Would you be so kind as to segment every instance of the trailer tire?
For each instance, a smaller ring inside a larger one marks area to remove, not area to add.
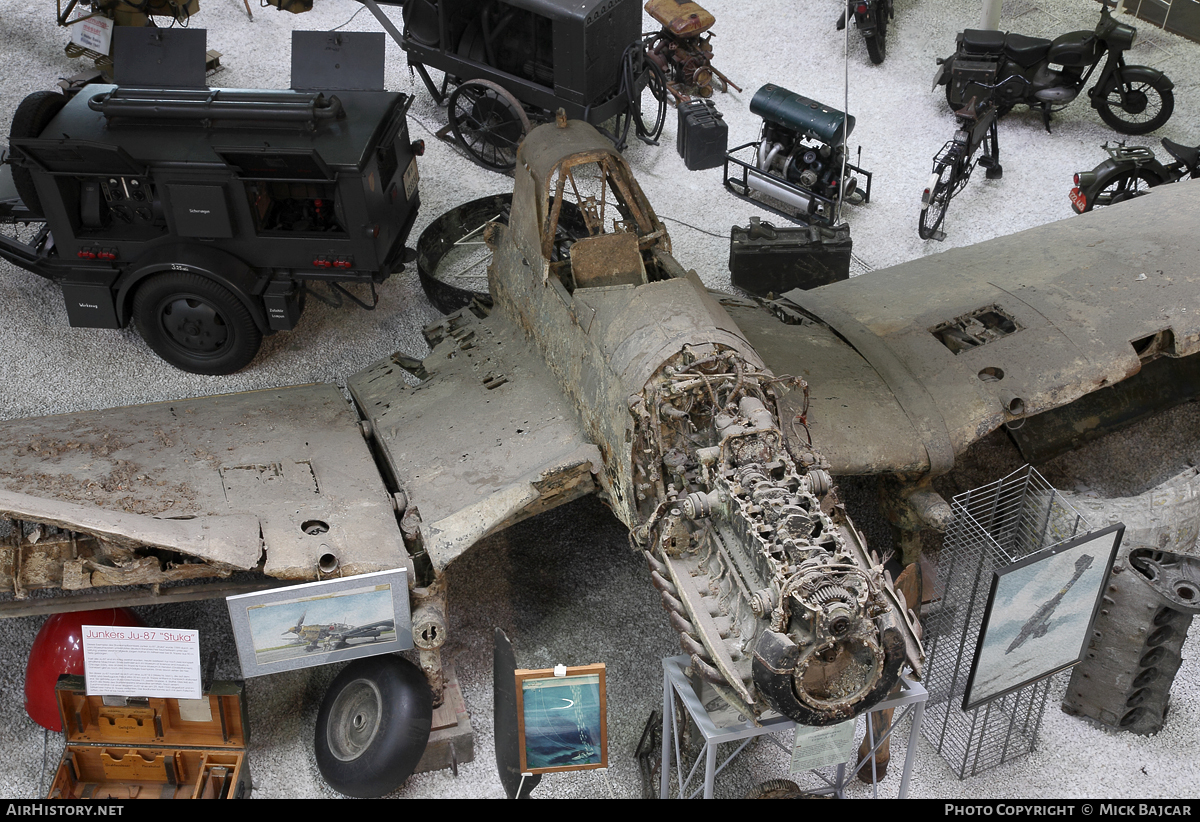
[[[248,309],[236,295],[223,286],[205,277],[190,272],[172,271],[152,276],[140,285],[134,297],[132,314],[137,329],[148,345],[163,359],[183,371],[207,375],[226,375],[236,372],[250,363],[259,350],[262,334]]]
[[[18,107],[13,117],[10,130],[10,147],[15,140],[39,137],[46,126],[66,104],[66,97],[61,93],[50,91],[40,91],[27,96]],[[13,183],[24,205],[33,216],[44,217],[42,208],[30,170],[26,166],[14,164],[12,168]]]
[[[379,797],[396,790],[414,771],[426,748],[432,725],[432,693],[422,671],[403,657],[390,654],[354,660],[333,680],[320,706],[316,725],[315,751],[318,768],[326,782],[337,791],[351,797]]]

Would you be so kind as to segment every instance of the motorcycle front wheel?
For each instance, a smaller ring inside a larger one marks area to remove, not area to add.
[[[1148,190],[1162,182],[1154,175],[1140,169],[1134,169],[1120,174],[1114,177],[1095,194],[1089,198],[1084,209],[1084,213],[1095,208],[1113,205],[1145,194]]]
[[[1164,86],[1170,82],[1163,77],[1156,80],[1146,80],[1140,79],[1123,81],[1115,77],[1109,88],[1096,96],[1097,111],[1103,121],[1118,132],[1131,135],[1140,135],[1155,131],[1166,123],[1173,112],[1174,104],[1173,92]]]

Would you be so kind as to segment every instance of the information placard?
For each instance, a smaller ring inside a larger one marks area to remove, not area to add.
[[[197,699],[201,698],[201,678],[199,648],[199,634],[198,630],[82,625],[86,689],[88,695],[144,696],[151,697]]]
[[[82,47],[105,55],[109,54],[111,44],[113,21],[103,16],[96,14],[88,14],[81,19],[70,24],[72,42]]]
[[[851,720],[834,725],[819,727],[797,725],[795,732],[791,769],[793,773],[819,768],[829,765],[846,763],[854,754],[855,720]]]

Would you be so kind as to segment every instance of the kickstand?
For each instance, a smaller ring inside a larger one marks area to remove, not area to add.
[[[1051,122],[1051,112],[1050,108],[1047,104],[1043,103],[1041,107],[1043,122],[1047,133],[1051,133],[1050,120]]]

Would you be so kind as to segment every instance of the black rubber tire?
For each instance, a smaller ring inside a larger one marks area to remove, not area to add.
[[[1083,213],[1090,211],[1097,207],[1111,206],[1144,194],[1149,189],[1161,183],[1158,177],[1144,170],[1134,169],[1122,173],[1108,180],[1106,184],[1099,188],[1094,196],[1088,196]]]
[[[1136,79],[1129,83],[1130,88],[1138,97],[1134,112],[1130,112],[1123,107],[1118,92],[1119,79],[1102,93],[1096,95],[1097,112],[1103,121],[1118,132],[1130,135],[1142,135],[1157,130],[1169,120],[1174,108],[1173,91],[1169,88],[1162,88],[1167,82],[1165,77],[1155,81]]]
[[[519,102],[508,92],[490,81],[472,80],[461,84],[449,95],[447,109],[451,127],[458,143],[477,164],[490,170],[505,172],[515,169],[517,149],[530,128],[530,123]]]
[[[13,117],[10,130],[10,146],[13,140],[39,137],[46,126],[66,104],[66,97],[61,93],[50,91],[39,91],[27,96],[18,107]],[[14,185],[23,203],[32,215],[40,217],[44,215],[31,172],[23,166],[11,165]]]
[[[389,654],[354,660],[333,680],[322,701],[316,722],[315,751],[317,765],[325,781],[337,791],[351,797],[378,797],[393,792],[412,774],[426,748],[432,725],[433,702],[428,683],[420,669],[402,657]]]
[[[886,56],[887,8],[877,8],[876,19],[876,29],[872,34],[865,36],[865,42],[869,58],[873,64],[878,65],[883,63]]]
[[[956,192],[957,175],[953,172],[953,165],[943,164],[939,172],[939,178],[932,193],[931,200],[928,206],[920,211],[918,230],[920,238],[924,240],[935,239],[935,234],[939,232],[949,203]]]
[[[139,286],[133,301],[133,319],[138,331],[146,342],[161,358],[183,371],[207,375],[228,375],[250,364],[260,348],[262,335],[249,310],[230,290],[205,277],[189,272],[172,271],[152,276]]]

